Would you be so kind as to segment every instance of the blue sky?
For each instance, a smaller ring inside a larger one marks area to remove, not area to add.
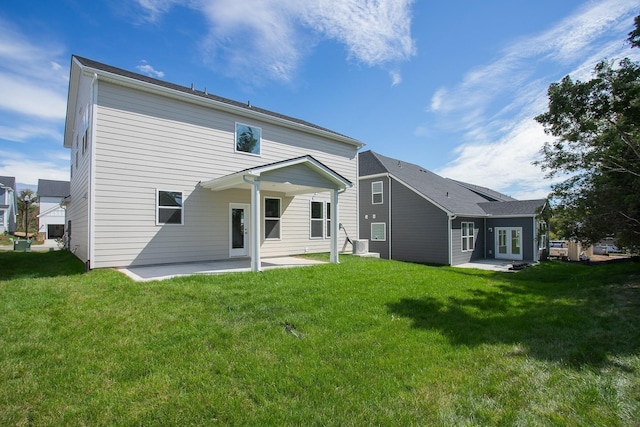
[[[0,175],[15,176],[20,186],[34,186],[39,178],[69,180],[69,153],[62,145],[70,60],[74,54],[176,83],[230,98],[308,121],[358,139],[378,153],[421,165],[441,175],[489,187],[521,199],[546,197],[551,184],[533,163],[547,137],[532,117],[546,110],[548,85],[568,74],[581,80],[588,79],[595,63],[602,58],[640,58],[624,41],[640,8],[640,0],[542,0],[522,2],[503,0],[440,2],[397,0],[119,0],[104,1],[44,0],[27,2],[9,1],[0,6]]]

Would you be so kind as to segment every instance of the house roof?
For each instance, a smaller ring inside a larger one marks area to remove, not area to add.
[[[546,199],[537,199],[535,200],[526,200],[520,201],[516,200],[508,201],[499,201],[480,203],[479,205],[488,215],[495,216],[535,216],[546,204]]]
[[[1,176],[0,177],[0,184],[3,186],[12,188],[15,192],[16,186],[16,181],[15,177]]]
[[[516,199],[504,194],[486,187],[484,187],[468,183],[447,178],[455,183],[464,187],[485,198],[489,201],[516,201]]]
[[[387,157],[370,150],[359,154],[359,176],[375,175],[381,173],[388,173],[437,205],[442,209],[451,214],[477,216],[486,216],[486,212],[477,203],[487,202],[485,198],[445,178],[414,164]]]
[[[39,197],[67,197],[70,193],[70,181],[61,181],[51,180],[39,179],[37,192]]]
[[[233,188],[247,188],[249,184],[244,177],[249,177],[253,179],[260,177],[269,172],[292,166],[303,164],[335,185],[336,188],[344,189],[352,186],[352,184],[348,179],[309,155],[298,157],[254,167],[245,169],[225,176],[201,183],[202,187],[217,191]],[[273,184],[272,191],[280,191],[289,195],[298,194],[303,194],[311,192],[321,191],[324,189],[287,181]]]
[[[202,91],[197,90],[192,87],[183,86],[122,69],[79,56],[72,55],[72,65],[77,62],[86,72],[93,72],[105,76],[109,75],[123,77],[131,81],[152,85],[190,96],[194,96],[202,100],[209,101],[210,103],[233,108],[236,112],[242,112],[248,115],[259,116],[266,119],[270,118],[282,122],[293,124],[297,126],[322,132],[322,133],[332,135],[344,142],[360,147],[365,144],[355,139],[331,130],[306,121],[254,106],[249,102],[245,103],[236,101],[208,93],[206,90]],[[70,82],[70,95],[71,93],[71,80]]]
[[[370,150],[359,153],[359,176],[363,177],[381,174],[389,174],[415,191],[451,215],[488,217],[493,216],[529,216],[537,214],[539,209],[545,204],[546,200],[530,200],[520,201],[487,188],[460,182],[442,177],[417,165],[384,156]]]

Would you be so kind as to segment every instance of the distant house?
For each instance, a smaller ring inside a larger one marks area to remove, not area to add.
[[[16,229],[17,199],[16,192],[16,182],[15,177],[0,176],[0,233],[7,233],[11,234],[15,233]]]
[[[45,239],[54,239],[63,237],[65,230],[65,211],[61,205],[61,203],[65,197],[69,196],[70,192],[70,185],[69,181],[60,181],[39,179],[37,192],[39,199],[39,213],[38,217],[39,227],[39,232],[45,236]]]
[[[546,207],[546,200],[528,200],[520,201],[487,188],[444,178],[417,165],[381,155],[372,151],[366,151],[359,154],[359,238],[369,240],[369,249],[385,258],[416,262],[453,265],[484,259],[501,259],[519,261],[537,261],[544,255],[546,246],[546,229],[538,218],[538,214]]]
[[[70,198],[65,199],[70,249],[91,268],[217,260],[238,257],[249,258],[254,271],[260,271],[262,257],[330,251],[332,262],[338,262],[338,224],[343,223],[347,229],[355,230],[357,222],[357,151],[363,144],[355,139],[301,120],[190,88],[159,80],[77,56],[72,56],[64,144],[71,152]]]

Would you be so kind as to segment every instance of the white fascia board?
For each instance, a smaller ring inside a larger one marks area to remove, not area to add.
[[[101,79],[117,84],[164,95],[170,97],[187,101],[209,107],[213,107],[235,114],[267,122],[317,135],[354,146],[359,149],[365,145],[364,143],[351,138],[298,123],[256,111],[218,101],[193,94],[178,91],[151,83],[138,80],[86,66],[84,66],[83,71],[86,75],[91,76],[96,75]]]
[[[391,175],[387,172],[382,173],[374,174],[363,176],[359,176],[358,179],[361,180],[372,179],[389,177]]]

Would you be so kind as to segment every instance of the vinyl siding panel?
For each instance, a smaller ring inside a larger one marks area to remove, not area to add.
[[[484,227],[484,218],[472,218],[458,217],[452,221],[451,230],[452,237],[451,241],[452,245],[452,258],[451,265],[456,265],[466,263],[473,260],[482,259],[484,256],[484,235],[483,231]],[[473,251],[462,251],[462,237],[461,226],[462,222],[470,222],[474,224],[474,247]]]
[[[250,191],[237,189],[216,192],[200,187],[199,183],[224,176],[241,170],[309,154],[355,184],[356,178],[356,147],[303,132],[279,127],[269,123],[236,116],[209,108],[99,81],[95,182],[95,258],[91,266],[101,267],[152,264],[229,258],[229,203],[250,203]],[[330,200],[329,192],[290,197],[263,189],[261,196],[271,195],[282,199],[281,240],[262,241],[262,256],[269,256],[329,251],[329,239],[313,240],[309,238],[309,200]],[[156,225],[156,190],[183,191],[184,225]],[[240,122],[262,128],[261,156],[234,152],[235,122]],[[339,198],[340,222],[355,230],[357,209],[355,188],[349,188]],[[294,179],[309,180],[308,172],[291,167],[289,171]],[[280,170],[272,174],[273,178],[285,179]],[[316,176],[314,184],[328,184]]]
[[[392,204],[392,259],[423,263],[448,264],[448,218],[446,213],[399,182],[392,180],[391,190]]]
[[[85,262],[89,261],[89,207],[91,198],[89,185],[90,177],[91,158],[95,153],[95,146],[91,143],[96,131],[89,125],[89,142],[86,150],[83,154],[82,143],[82,109],[90,107],[90,115],[94,113],[91,79],[81,74],[78,94],[73,133],[73,144],[71,149],[70,162],[71,175],[70,182],[70,197],[71,203],[66,210],[66,225],[71,221],[71,231],[67,226],[66,230],[69,234],[69,247],[79,259]],[[67,118],[68,123],[71,118]]]
[[[390,253],[389,249],[391,244],[389,213],[390,187],[388,177],[378,177],[380,178],[365,179],[359,180],[359,185],[360,197],[359,201],[360,205],[359,216],[359,235],[361,239],[369,240],[369,251],[379,253],[381,258],[390,259]],[[371,223],[386,223],[386,241],[371,241]],[[382,196],[383,204],[372,204],[372,182],[382,182],[383,190]]]

